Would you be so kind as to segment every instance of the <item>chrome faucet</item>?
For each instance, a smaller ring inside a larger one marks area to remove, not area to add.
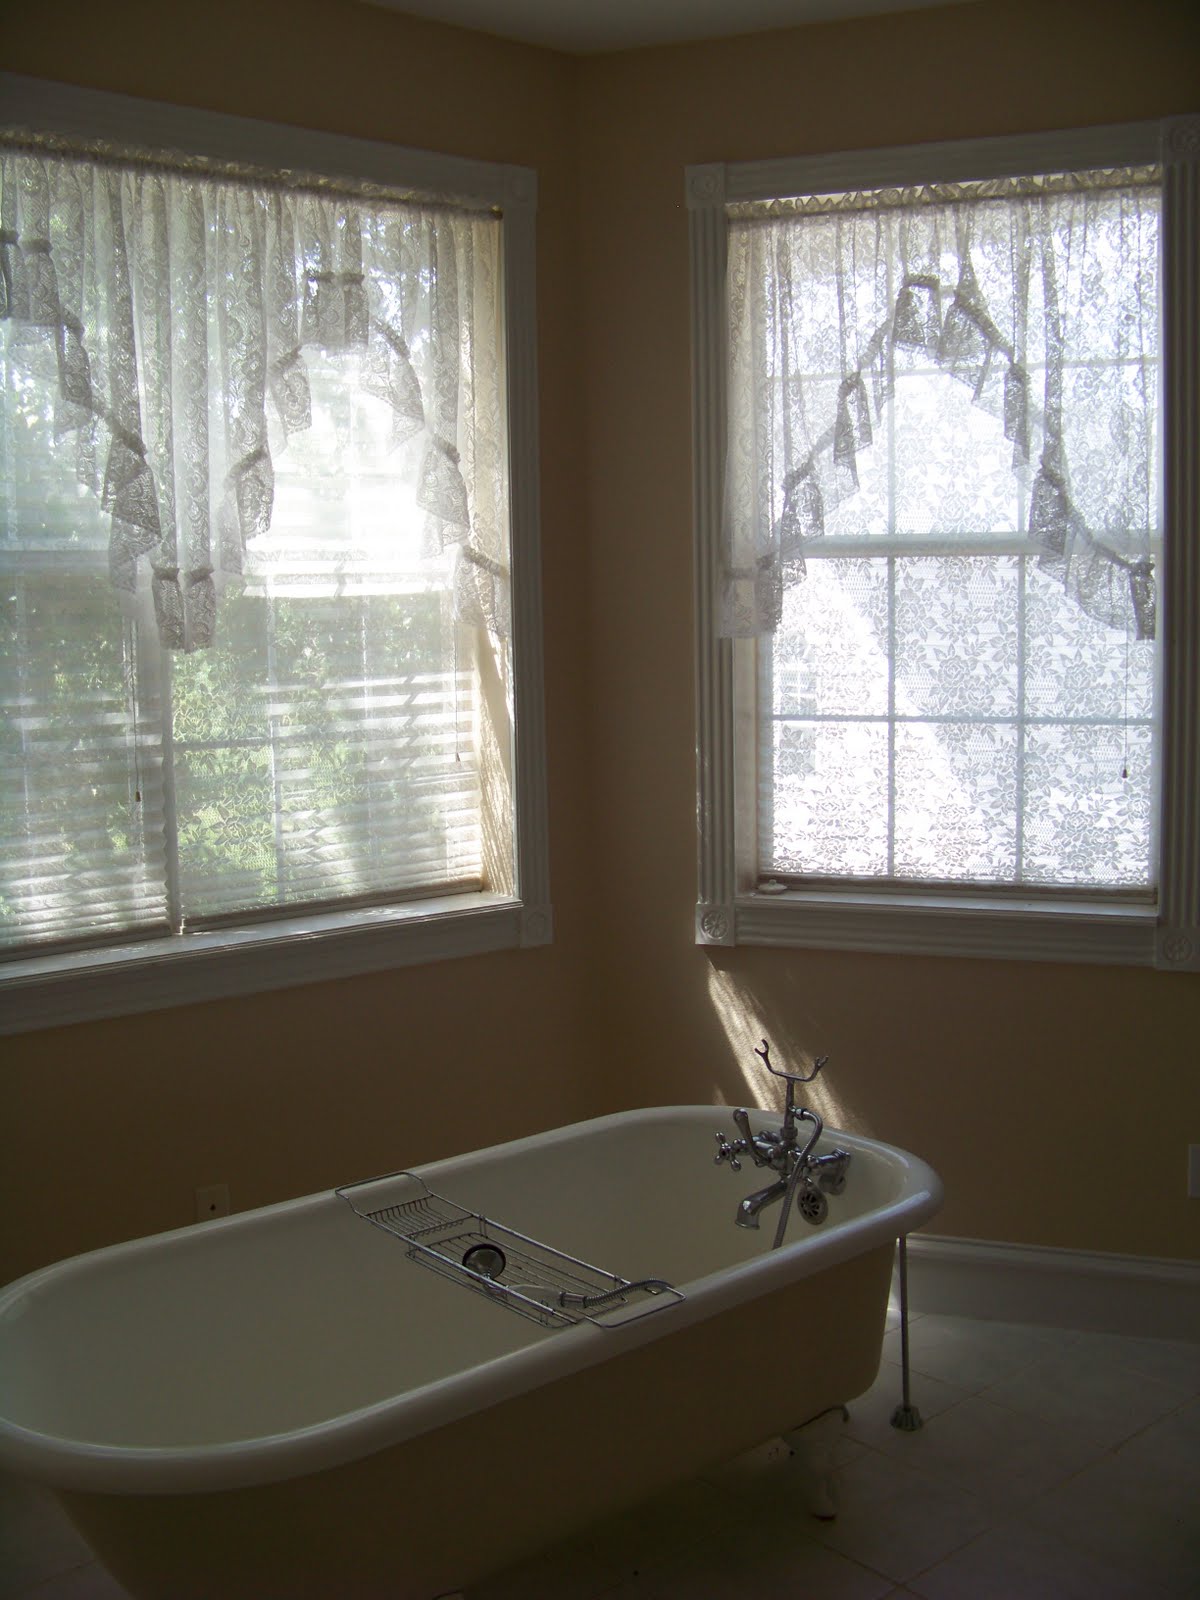
[[[758,1229],[760,1212],[779,1199],[783,1201],[773,1248],[781,1245],[793,1200],[809,1222],[822,1222],[828,1210],[826,1195],[842,1193],[851,1153],[840,1148],[817,1157],[812,1152],[823,1131],[823,1121],[815,1111],[795,1105],[796,1085],[813,1081],[829,1059],[820,1056],[808,1076],[780,1072],[771,1065],[767,1040],[755,1052],[773,1075],[783,1078],[786,1084],[786,1102],[781,1130],[752,1131],[747,1110],[736,1109],[732,1116],[740,1137],[732,1142],[718,1132],[716,1164],[728,1161],[733,1170],[741,1171],[741,1155],[749,1154],[757,1167],[768,1167],[778,1175],[775,1181],[745,1197],[738,1205],[735,1221],[741,1227]],[[811,1122],[814,1130],[801,1149],[799,1144],[798,1123]]]

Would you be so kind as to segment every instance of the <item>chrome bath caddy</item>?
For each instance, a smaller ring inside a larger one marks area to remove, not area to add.
[[[593,1266],[439,1195],[414,1172],[401,1171],[337,1188],[335,1192],[360,1217],[406,1244],[407,1257],[547,1327],[568,1327],[586,1321],[601,1327],[619,1326],[684,1300],[681,1292],[662,1279],[629,1280]]]

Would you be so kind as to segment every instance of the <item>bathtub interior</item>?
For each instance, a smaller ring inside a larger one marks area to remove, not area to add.
[[[737,1135],[728,1112],[721,1108],[663,1108],[630,1122],[610,1121],[563,1130],[541,1141],[522,1141],[522,1158],[511,1159],[504,1147],[423,1169],[427,1183],[450,1199],[626,1278],[660,1277],[681,1288],[758,1257],[772,1248],[778,1214],[776,1206],[764,1211],[758,1231],[734,1225],[738,1201],[776,1176],[745,1158],[740,1172],[714,1164],[716,1132]],[[838,1146],[852,1151],[844,1193],[830,1197],[827,1221],[814,1226],[793,1213],[784,1243],[790,1245],[851,1224],[900,1198],[908,1171],[904,1156],[876,1143],[826,1129],[815,1149],[821,1155]],[[778,1114],[751,1112],[754,1130],[780,1126]]]
[[[39,1277],[0,1310],[0,1415],[42,1434],[109,1447],[196,1447],[259,1439],[319,1426],[566,1334],[534,1323],[406,1260],[404,1245],[361,1220],[335,1195],[323,1195],[78,1259]],[[758,1232],[734,1226],[737,1200],[771,1176],[747,1163],[739,1174],[713,1164],[714,1132],[732,1127],[720,1108],[678,1108],[573,1128],[421,1169],[431,1186],[458,1203],[626,1278],[663,1277],[683,1289],[771,1250],[776,1212],[768,1210]],[[818,1230],[794,1216],[787,1243],[843,1227],[898,1198],[905,1180],[904,1158],[869,1143],[829,1132],[819,1149],[842,1143],[853,1151],[847,1184]]]
[[[314,1203],[282,1209],[257,1226],[206,1225],[185,1238],[167,1234],[128,1258],[101,1252],[42,1279],[0,1317],[0,1413],[13,1423],[55,1437],[119,1447],[192,1447],[256,1439],[318,1425],[525,1347],[549,1333],[407,1263],[402,1245],[354,1217],[340,1200],[325,1197]]]

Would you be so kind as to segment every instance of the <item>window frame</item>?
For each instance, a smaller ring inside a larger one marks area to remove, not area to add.
[[[693,371],[693,468],[696,636],[698,875],[695,939],[702,946],[760,945],[896,953],[1157,966],[1166,970],[1200,970],[1200,465],[1186,424],[1200,413],[1200,349],[1195,338],[1194,293],[1200,273],[1200,115],[1143,123],[686,168],[685,189],[689,216]],[[1152,163],[1164,166],[1161,259],[1164,558],[1160,572],[1159,624],[1162,630],[1162,761],[1158,823],[1159,880],[1156,904],[1138,904],[1105,895],[995,893],[974,885],[927,888],[850,884],[765,892],[758,887],[754,846],[757,743],[754,712],[756,641],[719,637],[720,553],[726,423],[725,279],[728,205],[770,198]]]
[[[526,167],[475,160],[153,102],[0,72],[4,125],[232,161],[350,178],[477,201],[501,213],[510,518],[515,889],[512,894],[478,891],[385,905],[293,914],[268,921],[88,949],[20,957],[0,964],[0,1034],[270,990],[437,960],[551,943],[553,926],[549,872],[541,573],[535,269],[536,171]]]

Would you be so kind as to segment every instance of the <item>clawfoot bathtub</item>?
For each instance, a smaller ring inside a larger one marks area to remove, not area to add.
[[[0,1465],[50,1485],[101,1559],[138,1600],[424,1600],[469,1586],[583,1523],[605,1516],[864,1391],[877,1372],[895,1242],[938,1209],[941,1185],[925,1164],[894,1148],[838,1131],[824,1137],[851,1153],[846,1185],[817,1227],[794,1215],[782,1249],[770,1249],[774,1224],[756,1232],[734,1226],[737,1203],[754,1179],[713,1166],[714,1134],[729,1126],[723,1108],[681,1107],[622,1113],[430,1165],[415,1175],[310,1197],[90,1253],[33,1274],[0,1293]],[[602,1273],[585,1282],[569,1315],[533,1279],[520,1251],[532,1240],[550,1264],[577,1257],[642,1288],[612,1296]],[[468,1274],[459,1265],[447,1216],[503,1225]]]

